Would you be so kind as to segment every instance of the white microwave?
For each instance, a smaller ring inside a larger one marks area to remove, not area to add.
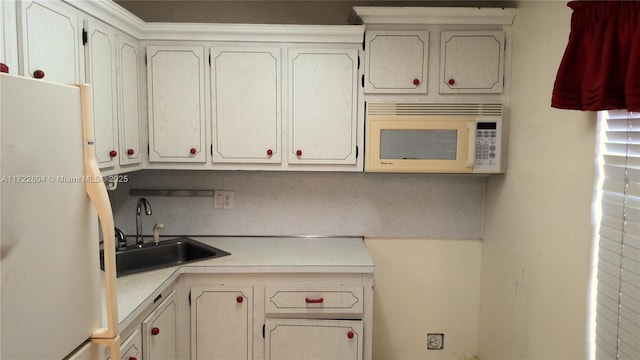
[[[506,132],[503,126],[503,108],[501,104],[381,103],[367,103],[365,165],[365,172],[430,173],[468,173],[481,174],[504,173],[506,165]]]

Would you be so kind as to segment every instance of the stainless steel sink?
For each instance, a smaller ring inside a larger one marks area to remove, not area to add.
[[[116,251],[116,260],[117,276],[119,277],[136,273],[189,263],[196,261],[208,259],[230,255],[230,253],[207,245],[186,237],[172,239],[161,241],[156,245],[152,243],[146,244],[141,248],[133,247]],[[104,260],[103,251],[100,251],[100,258],[101,269],[104,269]]]

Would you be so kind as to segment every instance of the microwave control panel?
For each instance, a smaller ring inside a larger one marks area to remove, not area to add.
[[[500,134],[498,134],[498,127],[496,122],[476,122],[476,129],[475,152],[475,158],[474,167],[479,168],[497,168],[500,154]]]

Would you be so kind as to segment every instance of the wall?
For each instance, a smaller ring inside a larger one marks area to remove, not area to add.
[[[475,7],[513,7],[516,1],[506,0],[483,1],[441,0],[350,0],[327,1],[309,0],[302,1],[280,0],[273,1],[269,0],[220,0],[200,1],[178,0],[115,0],[118,4],[148,22],[181,22],[204,23],[258,23],[291,24],[342,25],[347,25],[354,6],[452,6]]]
[[[143,216],[144,233],[149,234],[154,223],[161,222],[165,224],[165,234],[266,235],[348,235],[374,237],[477,239],[481,237],[485,177],[475,176],[410,175],[404,174],[325,173],[311,172],[306,173],[227,171],[169,171],[147,170],[129,174],[130,182],[121,184],[111,195],[114,206],[116,224],[127,234],[135,233],[135,210],[137,197],[128,195],[131,188],[172,189],[213,189],[234,191],[234,208],[230,210],[214,209],[212,197],[164,197],[146,196],[153,208],[153,216]]]
[[[480,287],[480,271],[482,242],[478,240],[375,239],[367,239],[366,243],[376,267],[374,278],[374,310],[373,349],[374,359],[395,359],[400,360],[427,359],[467,360],[476,353],[478,338],[477,329]],[[427,350],[427,333],[444,333],[444,349],[440,351]]]
[[[524,1],[520,4],[513,28],[513,41],[511,121],[508,172],[503,176],[488,179],[485,227],[482,255],[482,282],[479,330],[479,355],[481,359],[587,359],[587,318],[592,234],[590,212],[595,173],[594,164],[596,119],[594,113],[550,109],[550,99],[556,72],[568,39],[571,12],[563,2]]]

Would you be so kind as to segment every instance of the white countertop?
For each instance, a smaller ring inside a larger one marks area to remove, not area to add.
[[[195,240],[231,253],[231,255],[122,277],[117,279],[118,317],[121,327],[125,327],[146,308],[156,295],[176,280],[180,274],[207,273],[373,273],[374,265],[362,238],[355,237],[339,238],[297,237],[191,237]],[[107,317],[103,313],[103,319]]]

